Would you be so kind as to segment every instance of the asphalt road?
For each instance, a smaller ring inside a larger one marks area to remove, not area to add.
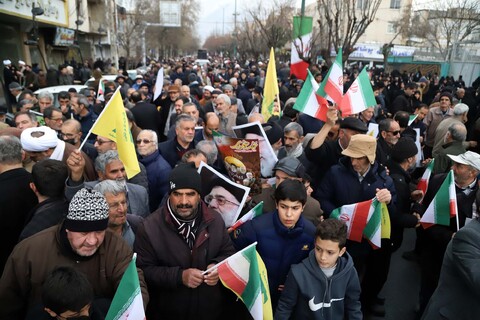
[[[380,295],[381,297],[385,298],[385,304],[386,314],[385,318],[368,315],[364,316],[366,320],[377,320],[381,319],[392,320],[415,320],[415,308],[418,302],[418,295],[420,287],[420,269],[417,263],[412,261],[408,261],[402,258],[402,253],[406,251],[411,251],[414,247],[416,234],[414,229],[405,229],[404,237],[402,245],[392,256],[389,274],[387,281]]]

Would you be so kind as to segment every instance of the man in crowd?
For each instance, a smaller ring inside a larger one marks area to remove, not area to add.
[[[219,131],[220,125],[220,120],[218,116],[213,112],[209,112],[205,114],[205,121],[203,124],[203,130],[198,130],[195,134],[195,140],[198,141],[205,140],[209,140],[209,141],[213,140],[213,131]]]
[[[234,253],[235,251],[226,230],[223,219],[216,213],[209,210],[200,198],[201,191],[201,178],[195,168],[189,164],[181,164],[172,170],[169,179],[169,196],[164,205],[147,218],[137,232],[134,250],[138,253],[137,264],[145,273],[145,277],[151,293],[151,303],[147,310],[147,317],[152,320],[167,319],[222,319],[222,313],[227,295],[223,292],[224,288],[218,281],[218,274],[216,270],[211,270],[204,274],[203,272]]]
[[[70,175],[66,182],[66,188],[65,192],[67,199],[71,199],[76,192],[85,186],[92,188],[101,181],[109,179],[118,181],[124,185],[127,192],[128,204],[128,213],[134,214],[145,217],[150,213],[148,201],[148,191],[142,186],[126,182],[127,178],[125,168],[116,151],[111,150],[99,155],[95,161],[95,168],[98,174],[99,180],[87,182],[82,178],[85,162],[85,158],[81,156],[76,149],[67,160],[67,164],[70,170]]]
[[[65,182],[68,177],[68,168],[64,163],[56,160],[46,159],[36,163],[33,167],[32,172],[33,181],[29,186],[35,194],[38,200],[38,205],[31,210],[25,221],[27,223],[19,238],[20,241],[30,236],[59,223],[68,214],[68,202],[65,198]]]
[[[39,112],[43,114],[43,111],[48,107],[53,106],[54,100],[53,94],[47,91],[41,91],[43,92],[39,93],[37,97],[38,99]]]
[[[196,121],[192,116],[180,114],[182,115],[178,116],[175,125],[176,138],[159,143],[158,148],[160,153],[163,157],[170,165],[173,169],[185,152],[195,148],[195,143],[194,138]]]
[[[0,319],[23,319],[27,313],[33,313],[44,308],[41,302],[42,285],[48,273],[60,265],[71,266],[84,273],[92,285],[97,298],[112,300],[123,274],[132,258],[133,252],[124,241],[107,230],[109,208],[104,196],[95,190],[82,189],[75,195],[70,204],[67,217],[61,224],[54,226],[23,241],[15,247],[6,264],[4,272],[0,281],[0,300],[2,304],[0,311]],[[144,305],[148,303],[149,299],[142,272],[138,270]]]
[[[56,131],[59,136],[63,122],[63,116],[61,110],[57,108],[52,106],[45,109],[43,113],[44,118],[46,126],[47,126]]]
[[[32,175],[22,167],[22,147],[19,139],[13,136],[0,136],[0,218],[2,222],[0,226],[0,240],[2,244],[0,251],[0,273],[2,272],[8,257],[18,241],[18,238],[23,228],[29,212],[38,202],[37,198],[29,186],[32,181]]]
[[[21,135],[22,148],[31,159],[35,162],[45,159],[52,159],[61,161],[67,164],[67,160],[75,149],[72,145],[66,143],[62,140],[58,139],[56,132],[48,127],[43,126],[41,127],[29,128],[24,130]],[[96,179],[96,175],[90,158],[82,151],[80,151],[83,159],[84,157],[84,170],[82,170],[82,176],[87,181],[92,181]]]
[[[452,102],[452,97],[450,93],[445,91],[440,94],[439,101],[439,106],[431,108],[428,113],[424,120],[427,127],[426,140],[425,139],[424,154],[425,158],[431,158],[435,139],[435,133],[437,128],[441,121],[450,117],[453,115]]]
[[[387,118],[379,122],[379,136],[377,141],[376,160],[379,163],[385,166],[390,158],[393,146],[395,145],[400,137],[401,132],[399,123],[392,119]]]
[[[150,212],[155,211],[158,207],[163,198],[168,193],[168,176],[172,169],[169,163],[161,155],[158,150],[158,137],[155,131],[149,130],[142,130],[138,135],[136,140],[137,152],[139,155],[139,160],[145,167],[147,172],[149,191]]]
[[[79,121],[74,119],[68,119],[62,124],[60,132],[61,138],[64,141],[72,145],[78,149],[82,142],[81,138],[82,136],[81,125]],[[98,154],[94,146],[90,143],[86,142],[83,146],[82,150],[89,156],[92,161],[94,161]]]
[[[31,128],[38,127],[39,123],[38,124],[37,118],[34,114],[27,111],[20,111],[15,114],[14,121],[17,128],[23,131],[24,130],[28,128]]]
[[[71,105],[73,113],[76,119],[81,123],[82,129],[82,139],[85,139],[88,133],[92,127],[94,123],[98,117],[91,109],[88,102],[87,98],[83,95],[76,95],[71,98]],[[94,140],[94,136],[90,135],[88,139],[91,144]]]
[[[142,93],[137,91],[131,94],[131,101],[135,104],[133,108],[130,109],[134,116],[136,124],[143,129],[149,129],[155,131],[158,135],[158,124],[157,119],[158,113],[156,109],[155,105],[152,104],[146,101]]]
[[[217,113],[220,120],[220,126],[219,128],[220,132],[224,133],[228,135],[233,135],[233,131],[232,127],[236,125],[236,120],[237,114],[231,112],[231,101],[229,97],[225,94],[220,94],[216,99],[216,104],[215,108]]]

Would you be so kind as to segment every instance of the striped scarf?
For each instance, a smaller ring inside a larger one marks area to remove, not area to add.
[[[192,249],[195,242],[196,236],[196,232],[198,228],[198,223],[197,219],[198,215],[194,218],[190,220],[185,220],[181,219],[175,215],[170,206],[169,200],[167,202],[168,210],[172,219],[172,222],[176,228],[178,232],[183,238],[186,242],[190,249]]]

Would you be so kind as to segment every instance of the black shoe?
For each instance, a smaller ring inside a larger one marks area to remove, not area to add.
[[[417,261],[419,260],[419,256],[417,252],[413,250],[412,251],[408,251],[403,253],[402,256],[405,260],[412,261]]]

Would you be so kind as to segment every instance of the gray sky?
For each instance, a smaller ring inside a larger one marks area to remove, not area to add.
[[[234,22],[235,2],[234,0],[198,0],[200,4],[201,10],[199,14],[199,19],[197,23],[197,28],[201,41],[201,46],[206,38],[213,33],[220,35],[230,33],[233,31]],[[241,0],[237,0],[237,23],[245,18],[245,13],[247,5],[256,6],[261,1],[262,3],[271,5],[275,2],[272,0],[249,0],[245,1]],[[301,5],[301,0],[294,0],[299,9]],[[314,0],[306,0],[307,5],[316,1]]]

